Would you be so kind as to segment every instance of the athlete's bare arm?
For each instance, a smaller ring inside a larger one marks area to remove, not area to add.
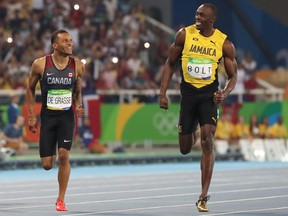
[[[226,40],[223,45],[223,52],[224,64],[225,70],[228,76],[228,80],[227,80],[225,88],[224,87],[223,91],[219,91],[215,92],[214,99],[215,103],[219,103],[226,98],[229,94],[234,88],[236,84],[237,78],[237,64],[235,58],[235,48],[233,44],[233,43],[228,40]]]
[[[26,101],[28,108],[28,120],[29,130],[34,133],[36,132],[37,126],[37,120],[35,117],[34,111],[35,97],[36,86],[38,82],[42,77],[44,71],[45,63],[45,57],[41,57],[41,58],[36,59],[33,63],[31,67],[27,85],[26,90]]]
[[[185,29],[180,29],[177,33],[174,41],[170,48],[169,54],[164,66],[160,88],[160,108],[167,110],[168,110],[168,100],[166,96],[166,92],[174,71],[174,67],[176,63],[181,56],[184,45],[186,32],[185,34]]]
[[[76,68],[76,82],[74,91],[73,96],[75,106],[76,114],[78,117],[82,117],[84,114],[84,110],[82,104],[82,82],[83,76],[85,72],[85,65],[79,60],[75,60]]]

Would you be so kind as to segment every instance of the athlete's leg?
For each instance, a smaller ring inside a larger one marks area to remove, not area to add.
[[[57,130],[58,153],[58,160],[59,164],[58,173],[58,177],[59,189],[58,200],[64,201],[65,196],[68,185],[70,174],[70,162],[69,157],[70,151],[72,144],[73,137],[75,125],[74,116],[73,112],[69,112],[64,113],[59,119],[59,124]]]
[[[53,156],[41,157],[41,160],[42,166],[45,170],[49,170],[52,169],[55,163],[56,157],[54,154]]]
[[[53,118],[48,116],[43,113],[41,113],[41,124],[40,133],[39,148],[39,152],[41,159],[42,166],[45,170],[49,170],[52,169],[55,163],[56,159],[56,142],[57,144],[55,125],[57,125],[57,118],[53,117]]]
[[[197,132],[198,121],[197,114],[195,111],[195,105],[197,100],[195,98],[188,96],[182,96],[181,98],[180,111],[178,127],[178,139],[180,150],[181,153],[185,155],[190,153],[193,146],[196,142],[198,133]]]
[[[201,174],[202,190],[199,199],[201,199],[205,198],[208,194],[208,192],[211,181],[214,165],[215,158],[214,149],[214,136],[216,128],[214,125],[204,124],[206,125],[201,126],[201,146],[202,150],[201,167]]]
[[[197,139],[197,133],[198,135],[197,131],[196,131],[192,132],[193,133],[183,135],[179,133],[178,135],[180,151],[182,155],[188,154],[190,153],[193,146],[196,143]]]
[[[64,201],[64,199],[65,195],[69,180],[70,174],[70,169],[69,154],[69,150],[63,148],[59,148],[58,153],[58,159],[59,163],[58,176],[59,189],[58,200],[60,200]]]

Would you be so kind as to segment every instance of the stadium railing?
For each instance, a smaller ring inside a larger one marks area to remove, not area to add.
[[[248,94],[256,96],[259,100],[264,101],[272,101],[270,102],[279,101],[283,101],[284,89],[268,86],[263,88],[258,88],[250,90],[240,90],[234,89],[230,95],[236,95],[238,99],[236,100],[241,103],[244,101],[244,96]],[[119,96],[119,103],[132,102],[134,97],[139,95],[150,96],[155,96],[159,95],[159,89],[147,89],[143,90],[129,89],[107,90],[103,90],[99,89],[95,90],[95,94],[100,95],[115,95]],[[22,90],[6,90],[0,89],[0,96],[1,104],[3,105],[9,102],[9,97],[12,95],[25,95],[25,91],[21,89]],[[168,89],[167,94],[168,98],[172,96],[179,96],[180,91],[175,89]],[[40,95],[39,89],[36,93],[36,95]],[[263,85],[263,81],[262,82]]]

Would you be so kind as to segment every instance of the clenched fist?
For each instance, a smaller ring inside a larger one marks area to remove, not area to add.
[[[215,104],[220,104],[226,97],[226,96],[221,90],[217,90],[214,94],[214,95],[213,99]]]

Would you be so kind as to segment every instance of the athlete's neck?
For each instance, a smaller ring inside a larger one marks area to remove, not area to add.
[[[205,37],[209,37],[213,35],[215,30],[214,28],[210,28],[212,29],[199,30],[199,33]]]
[[[67,65],[67,64],[69,60],[69,56],[62,56],[54,53],[51,55],[52,57],[53,62],[61,66]]]

